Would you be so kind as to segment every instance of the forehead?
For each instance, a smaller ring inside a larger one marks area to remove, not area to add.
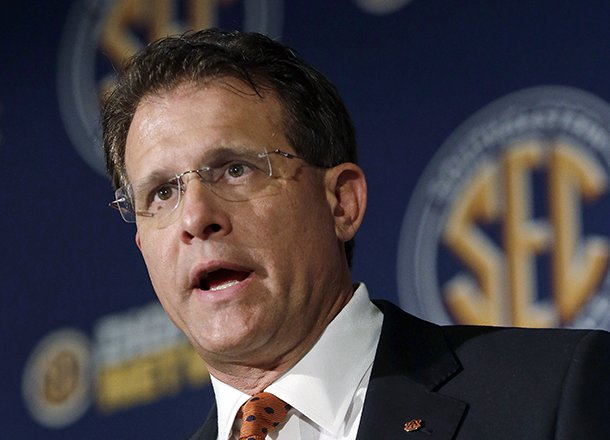
[[[287,146],[282,124],[283,116],[281,104],[271,91],[263,91],[260,96],[249,86],[238,80],[229,77],[202,84],[184,83],[174,88],[143,98],[137,108],[131,123],[126,140],[125,163],[129,181],[143,176],[143,169],[166,167],[174,171],[198,165],[208,152],[218,147],[251,146],[258,149]]]

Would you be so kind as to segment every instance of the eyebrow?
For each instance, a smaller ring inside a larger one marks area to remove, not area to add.
[[[233,154],[257,154],[269,150],[265,147],[253,148],[240,144],[233,146],[221,146],[207,152],[206,152],[204,160],[198,161],[199,165],[196,165],[196,170],[206,166],[224,155]],[[182,170],[170,172],[164,168],[160,168],[153,171],[145,177],[141,178],[136,181],[140,186],[147,186],[152,183],[163,182],[170,180],[178,174],[187,170]]]
[[[152,184],[156,184],[159,182],[164,182],[169,180],[176,174],[169,174],[161,170],[156,170],[151,173],[145,177],[141,178],[136,181],[131,183],[132,188],[134,188],[134,184],[137,184],[138,187],[147,187]]]
[[[229,154],[253,154],[255,155],[267,149],[264,147],[258,147],[254,148],[250,146],[240,145],[236,145],[234,146],[224,146],[218,147],[209,152],[209,154],[206,154],[206,159],[202,163],[210,162],[216,159],[221,156]]]

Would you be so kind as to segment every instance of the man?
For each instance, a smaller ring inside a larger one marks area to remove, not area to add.
[[[103,108],[104,143],[109,173],[117,190],[114,204],[125,220],[137,223],[136,242],[143,255],[156,293],[170,318],[187,336],[210,371],[217,404],[192,439],[267,438],[280,439],[610,439],[610,336],[600,331],[527,330],[474,327],[440,327],[414,318],[386,302],[371,303],[364,284],[352,285],[350,267],[354,236],[363,219],[367,196],[365,176],[356,163],[356,143],[349,116],[334,87],[325,78],[286,47],[261,35],[208,30],[165,39],[146,48],[128,63]],[[260,421],[268,423],[254,432],[245,432]],[[272,402],[249,412],[261,400]]]

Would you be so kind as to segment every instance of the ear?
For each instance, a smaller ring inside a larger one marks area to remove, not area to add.
[[[141,241],[139,236],[139,232],[136,230],[135,236],[135,240],[136,244],[140,251],[141,253],[142,249]]]
[[[360,167],[353,163],[343,163],[335,167],[327,170],[325,182],[326,186],[327,196],[332,212],[334,218],[336,235],[341,241],[346,242],[350,240],[354,237],[362,222],[366,208],[367,198],[367,190],[366,179],[364,173]]]

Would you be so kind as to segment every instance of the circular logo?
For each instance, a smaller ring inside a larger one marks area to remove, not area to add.
[[[33,418],[41,424],[51,428],[61,428],[74,422],[86,411],[91,401],[91,360],[89,342],[85,335],[79,331],[71,329],[62,329],[54,332],[45,337],[35,348],[27,361],[23,377],[22,388],[24,400]]]
[[[227,25],[234,27],[236,23],[241,23],[244,30],[260,32],[275,37],[281,35],[283,0],[225,0],[173,1],[155,2],[154,7],[148,2],[113,0],[92,0],[88,1],[75,1],[66,22],[61,41],[58,71],[58,92],[61,115],[68,134],[79,155],[94,170],[105,176],[105,165],[101,143],[101,130],[99,124],[99,105],[101,93],[112,85],[115,69],[121,66],[126,59],[141,49],[148,43],[168,35],[178,34],[188,30]]]
[[[545,86],[517,92],[496,101],[479,111],[455,131],[442,146],[426,168],[407,207],[401,232],[398,257],[399,293],[402,306],[417,315],[442,324],[463,323],[536,327],[564,326],[610,328],[610,280],[607,273],[610,251],[608,235],[608,180],[610,168],[610,105],[591,94],[572,88]]]

